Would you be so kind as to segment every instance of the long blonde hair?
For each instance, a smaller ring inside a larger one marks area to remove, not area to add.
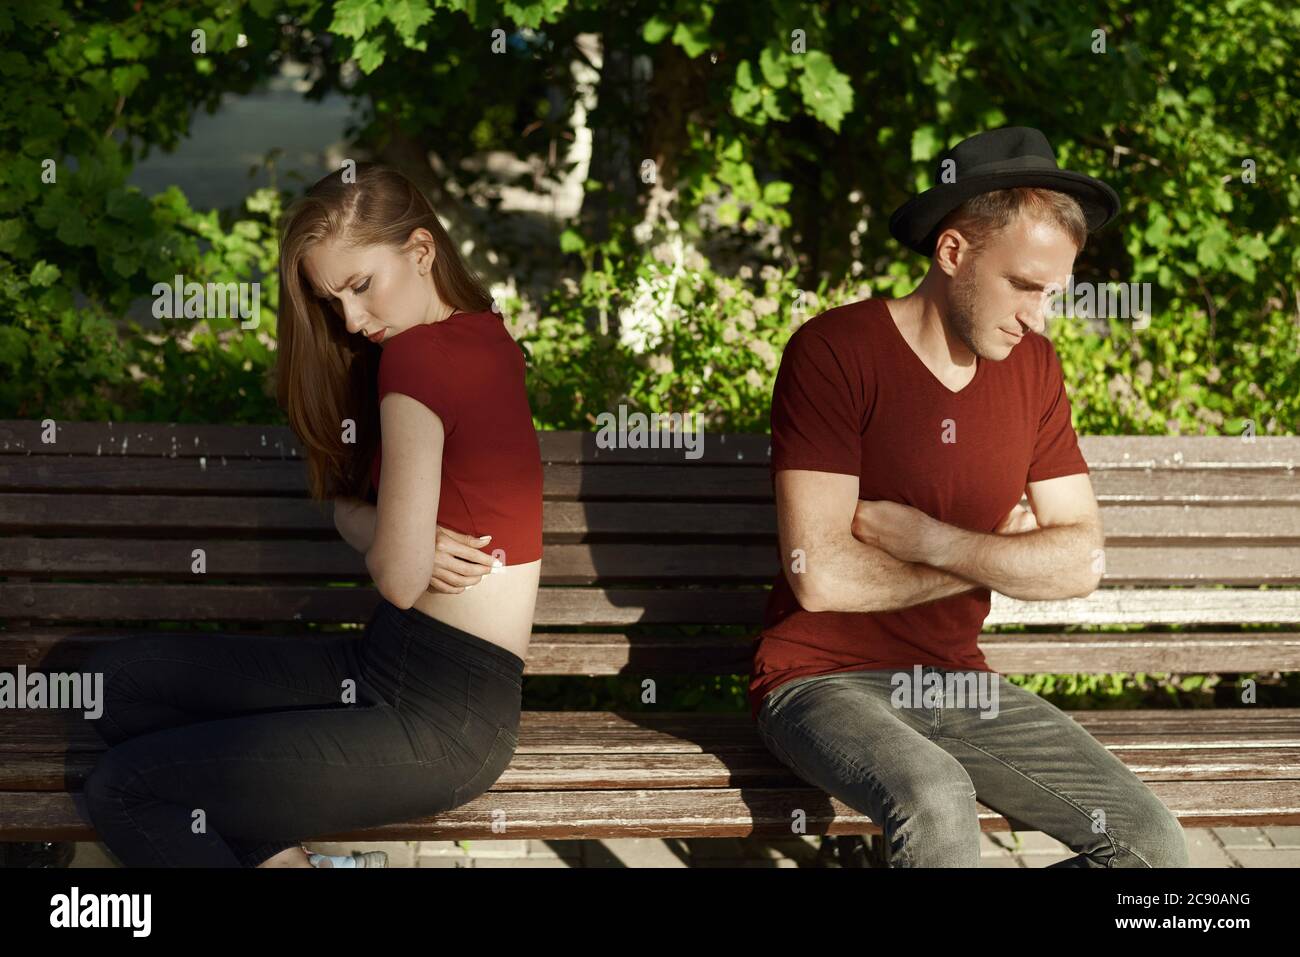
[[[380,435],[377,383],[381,347],[347,331],[342,317],[312,294],[302,270],[305,255],[314,245],[332,239],[351,247],[385,244],[401,249],[414,229],[424,227],[433,236],[436,252],[431,271],[438,297],[459,310],[475,312],[490,308],[492,299],[483,282],[469,270],[442,226],[429,200],[409,178],[394,168],[374,163],[357,163],[354,182],[344,182],[342,169],[320,179],[286,210],[280,231],[278,345],[274,374],[276,398],[305,452],[309,494],[317,501],[339,497],[367,498],[370,467]],[[344,427],[347,419],[353,420],[353,442],[345,442]]]

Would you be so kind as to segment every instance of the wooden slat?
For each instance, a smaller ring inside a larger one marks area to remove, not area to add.
[[[786,834],[793,811],[805,813],[810,833],[872,833],[870,820],[816,789],[804,787],[766,752],[748,715],[677,713],[525,712],[521,717],[519,748],[511,765],[487,795],[437,817],[336,835],[319,835],[317,839],[499,838],[491,829],[492,814],[503,811],[513,837],[720,836]],[[1066,711],[1126,763],[1187,826],[1300,823],[1300,709],[1241,708],[1209,711]],[[0,836],[4,840],[94,840],[77,791],[104,747],[86,721],[74,712],[0,712]],[[981,827],[1001,831],[1013,823],[980,805]]]
[[[553,711],[524,711],[521,716],[518,754],[626,755],[725,754],[766,751],[748,713]],[[1097,739],[1128,762],[1130,752],[1202,752],[1195,760],[1214,761],[1230,752],[1269,752],[1300,747],[1300,709],[1245,706],[1237,708],[1213,709],[1070,710],[1065,712]],[[0,709],[0,755],[7,755],[6,763],[22,764],[29,755],[95,753],[105,748],[92,723],[81,711],[44,709],[24,710]],[[572,788],[595,787],[589,778],[574,778]]]
[[[99,493],[226,495],[305,495],[306,466],[296,461],[240,459],[160,459],[33,456],[0,457],[0,491],[28,493]],[[701,499],[772,500],[771,478],[766,466],[738,468],[710,465],[693,466],[647,465],[589,466],[557,464],[544,467],[543,494],[546,499]],[[1262,483],[1259,494],[1268,494]]]
[[[108,493],[262,496],[271,495],[305,497],[305,466],[299,461],[236,459],[160,459],[35,456],[0,456],[0,491],[25,494]],[[544,466],[543,495],[549,500],[755,501],[772,502],[773,492],[768,466],[666,465],[580,465],[556,463]],[[1293,472],[1267,469],[1185,470],[1096,469],[1090,477],[1099,502],[1141,504],[1300,504],[1300,483]]]
[[[0,455],[84,455],[128,457],[209,457],[281,459],[303,458],[301,448],[292,430],[285,425],[233,425],[118,422],[59,422],[52,443],[44,441],[51,433],[42,420],[0,420]],[[1129,469],[1165,468],[1170,469],[1237,467],[1288,470],[1300,465],[1300,454],[1295,436],[1259,436],[1250,441],[1228,436],[1080,436],[1080,448],[1091,467]],[[547,463],[683,461],[684,448],[600,449],[596,431],[545,431],[538,432],[541,457]],[[746,464],[757,460],[765,466],[770,458],[770,437],[764,433],[703,433],[702,457],[692,463]]]
[[[0,530],[10,535],[110,535],[115,538],[183,538],[198,534],[259,539],[293,537],[337,539],[331,504],[270,497],[0,493]],[[598,536],[602,540],[627,539],[665,541],[680,538],[693,542],[732,537],[769,543],[776,543],[776,517],[773,503],[619,502],[549,501],[543,508],[543,533],[547,543],[575,542]],[[1210,506],[1176,505],[1150,506],[1122,504],[1103,506],[1100,511],[1108,545],[1300,544],[1300,506]]]
[[[749,715],[688,713],[524,712],[521,717],[519,746],[512,764],[495,786],[499,790],[574,791],[724,787],[751,784],[777,787],[799,783],[763,746]],[[1300,778],[1300,709],[1244,708],[1214,710],[1066,711],[1145,781]],[[78,789],[104,747],[90,722],[74,711],[0,711],[0,791]]]
[[[1138,624],[1151,625],[1187,624],[1290,623],[1300,621],[1300,594],[1293,590],[1274,589],[1269,591],[1185,588],[1174,589],[1108,588],[1097,590],[1087,597],[1057,601],[1022,601],[992,592],[990,613],[985,620],[985,626],[1016,624],[1037,626]]]
[[[312,836],[311,840],[386,841],[396,840],[537,839],[589,839],[643,837],[789,837],[793,812],[802,811],[809,834],[859,834],[880,833],[869,818],[820,791],[807,787],[786,789],[739,788],[578,792],[489,792],[460,807],[433,818],[361,830]],[[1300,824],[1300,780],[1152,781],[1150,791],[1188,827]],[[0,792],[0,839],[12,841],[58,840],[91,841],[97,838],[79,801],[69,794],[49,792]],[[981,804],[977,808],[982,830],[993,832],[1011,829],[1006,819]],[[493,821],[506,821],[506,832],[493,831]]]
[[[497,791],[603,790],[732,787],[798,787],[802,782],[764,749],[721,754],[714,751],[695,753],[580,753],[520,751],[496,784]],[[1127,766],[1147,782],[1162,780],[1203,781],[1300,779],[1300,748],[1279,746],[1271,742],[1264,748],[1244,748],[1136,750],[1121,753]],[[73,752],[65,754],[29,753],[0,767],[0,791],[80,791],[99,758],[99,752]]]
[[[168,539],[12,537],[0,540],[0,575],[94,578],[152,578],[193,581],[194,549],[203,549],[207,578],[228,580],[253,579],[260,581],[318,579],[370,579],[361,555],[340,539],[316,541],[266,539],[251,541],[193,536]],[[775,542],[748,544],[697,543],[683,544],[616,543],[543,545],[542,585],[631,582],[693,585],[720,582],[754,585],[770,584],[779,570]],[[1300,546],[1258,543],[1247,545],[1139,547],[1107,544],[1104,586],[1148,586],[1206,584],[1241,585],[1300,585]]]
[[[188,496],[143,494],[29,493],[0,494],[0,532],[12,535],[35,534],[45,535],[88,534],[161,538],[186,537],[198,533],[253,538],[273,538],[287,535],[339,538],[333,522],[333,503],[313,503],[308,497],[228,496]]]
[[[370,587],[332,588],[278,584],[274,586],[0,582],[0,619],[101,622],[122,621],[312,622],[331,623],[367,621],[380,595]],[[1293,589],[1139,589],[1103,588],[1080,600],[1021,601],[993,592],[986,626],[1017,624],[1050,627],[1067,624],[1232,625],[1243,623],[1300,624],[1300,593]],[[540,588],[533,622],[537,627],[671,624],[760,625],[768,591],[701,586],[697,588]]]
[[[1107,634],[1079,632],[984,634],[979,641],[991,669],[1006,674],[1064,673],[1075,674],[1136,673],[1231,673],[1300,671],[1300,632],[1145,632]],[[749,674],[754,637],[633,635],[615,632],[569,634],[538,631],[531,637],[525,671],[529,675],[649,675],[682,674],[708,675]],[[138,631],[93,627],[85,628],[36,627],[0,632],[0,668],[25,667],[50,671],[78,671],[95,647]],[[297,641],[333,637],[338,632],[316,632],[293,636]],[[220,640],[231,633],[207,633],[212,640]],[[186,633],[170,630],[158,634],[178,635]]]

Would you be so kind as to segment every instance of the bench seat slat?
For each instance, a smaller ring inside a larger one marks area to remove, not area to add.
[[[544,838],[634,836],[734,836],[787,834],[792,810],[806,811],[809,833],[875,833],[867,819],[818,790],[807,788],[764,749],[747,715],[674,713],[524,712],[515,760],[486,796],[438,817],[338,835],[340,840],[491,838],[491,813],[504,809],[511,836]],[[1127,764],[1188,827],[1249,823],[1300,824],[1300,709],[1242,709],[1208,711],[1068,712]],[[93,840],[93,831],[74,799],[103,746],[84,720],[66,711],[0,714],[0,840]],[[981,805],[981,825],[987,830],[1005,830],[1011,823]]]
[[[815,788],[735,788],[551,792],[493,790],[440,816],[362,830],[312,836],[317,841],[461,840],[508,837],[557,840],[644,837],[789,837],[795,810],[804,812],[808,834],[875,834],[880,830],[869,818]],[[1300,824],[1300,780],[1244,779],[1237,781],[1153,781],[1150,790],[1188,827]],[[90,841],[97,838],[73,794],[54,792],[0,792],[0,839],[11,841],[61,840]],[[982,804],[976,805],[982,831],[1007,831],[1012,823]],[[507,833],[492,830],[496,820],[506,821]]]
[[[1150,672],[1185,673],[1300,671],[1300,632],[1220,632],[1012,633],[985,632],[979,641],[991,669],[1005,674]],[[751,668],[752,637],[629,635],[623,632],[565,633],[538,631],[531,638],[525,671],[529,675],[634,675],[685,674],[704,675],[747,674]],[[77,671],[95,646],[138,632],[129,629],[35,627],[0,632],[0,668],[25,667],[50,671]],[[301,640],[313,640],[336,633],[302,633]],[[182,634],[186,632],[163,631],[159,634]],[[221,633],[209,633],[217,641]]]
[[[570,711],[525,711],[521,715],[519,753],[614,753],[664,754],[765,750],[748,714],[574,712]],[[1245,751],[1300,747],[1300,709],[1243,707],[1228,709],[1105,711],[1066,711],[1088,732],[1118,753],[1175,749]],[[73,710],[0,710],[0,755],[55,753],[97,753],[105,747],[89,720]]]

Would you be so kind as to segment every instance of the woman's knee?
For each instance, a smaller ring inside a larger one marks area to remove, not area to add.
[[[127,800],[142,793],[140,777],[127,761],[122,760],[119,752],[112,748],[102,754],[91,772],[84,781],[82,791],[84,801],[93,814],[99,809]]]

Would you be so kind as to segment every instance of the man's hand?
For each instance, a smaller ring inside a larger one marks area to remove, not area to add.
[[[436,529],[434,573],[427,590],[447,594],[458,594],[478,583],[484,575],[496,571],[501,563],[479,548],[491,541],[491,535],[476,539],[437,525]]]
[[[1031,509],[1017,504],[999,524],[995,530],[995,534],[1020,534],[1038,529],[1035,514]]]
[[[858,500],[852,523],[852,534],[855,539],[881,548],[900,561],[927,563],[936,542],[935,532],[938,522],[919,509],[886,500]]]

